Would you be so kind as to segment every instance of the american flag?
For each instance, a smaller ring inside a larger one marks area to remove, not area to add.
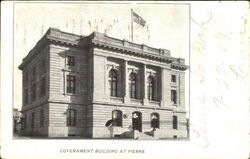
[[[146,23],[146,21],[136,13],[132,11],[132,13],[133,21],[144,27]]]

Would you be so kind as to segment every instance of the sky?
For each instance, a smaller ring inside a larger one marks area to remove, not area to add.
[[[22,61],[22,60],[35,45],[41,37],[45,34],[49,27],[57,28],[63,31],[80,35],[86,36],[90,34],[94,31],[105,33],[109,36],[114,38],[131,40],[131,9],[139,15],[146,21],[146,25],[143,27],[134,23],[133,30],[134,34],[133,35],[134,42],[140,44],[145,44],[151,47],[168,49],[171,53],[171,56],[185,58],[185,63],[189,65],[189,6],[184,4],[155,4],[121,3],[123,4],[91,3],[84,2],[78,3],[15,3],[14,8],[14,108],[21,109],[22,101],[22,72],[18,68]]]

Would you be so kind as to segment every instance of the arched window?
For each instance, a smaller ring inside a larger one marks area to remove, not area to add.
[[[159,124],[160,118],[158,117],[160,117],[158,113],[152,113],[151,116],[151,127],[154,128],[159,128]]]
[[[135,73],[131,73],[129,77],[129,86],[130,98],[131,98],[135,99],[136,97],[136,74]]]
[[[112,126],[122,126],[122,112],[119,110],[113,110],[112,113]]]
[[[118,84],[117,76],[117,72],[116,71],[112,69],[109,73],[109,82],[110,96],[118,97],[117,96],[117,82]]]
[[[173,118],[173,129],[178,129],[178,120],[177,116],[174,115]]]
[[[147,87],[148,99],[150,100],[154,100],[154,77],[153,76],[149,76],[147,80]]]

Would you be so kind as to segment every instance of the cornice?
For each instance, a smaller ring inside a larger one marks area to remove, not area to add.
[[[22,70],[39,52],[40,52],[41,48],[48,44],[55,43],[60,45],[72,47],[87,48],[91,48],[95,47],[100,48],[105,50],[109,50],[113,51],[117,53],[128,54],[134,56],[141,57],[171,64],[171,68],[181,70],[185,70],[189,67],[185,65],[184,59],[171,57],[170,55],[170,51],[165,49],[159,49],[153,48],[143,44],[141,45],[127,41],[128,40],[122,40],[110,37],[105,34],[94,32],[88,36],[82,36],[69,33],[61,31],[58,29],[53,28],[49,28],[49,29],[43,37],[43,38],[38,41],[36,45],[23,60],[22,64],[18,68]]]

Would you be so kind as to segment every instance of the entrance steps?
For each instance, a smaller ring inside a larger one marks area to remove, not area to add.
[[[134,131],[134,139],[143,140],[153,140],[159,138],[155,135],[153,134],[155,133],[149,132],[144,132]]]

